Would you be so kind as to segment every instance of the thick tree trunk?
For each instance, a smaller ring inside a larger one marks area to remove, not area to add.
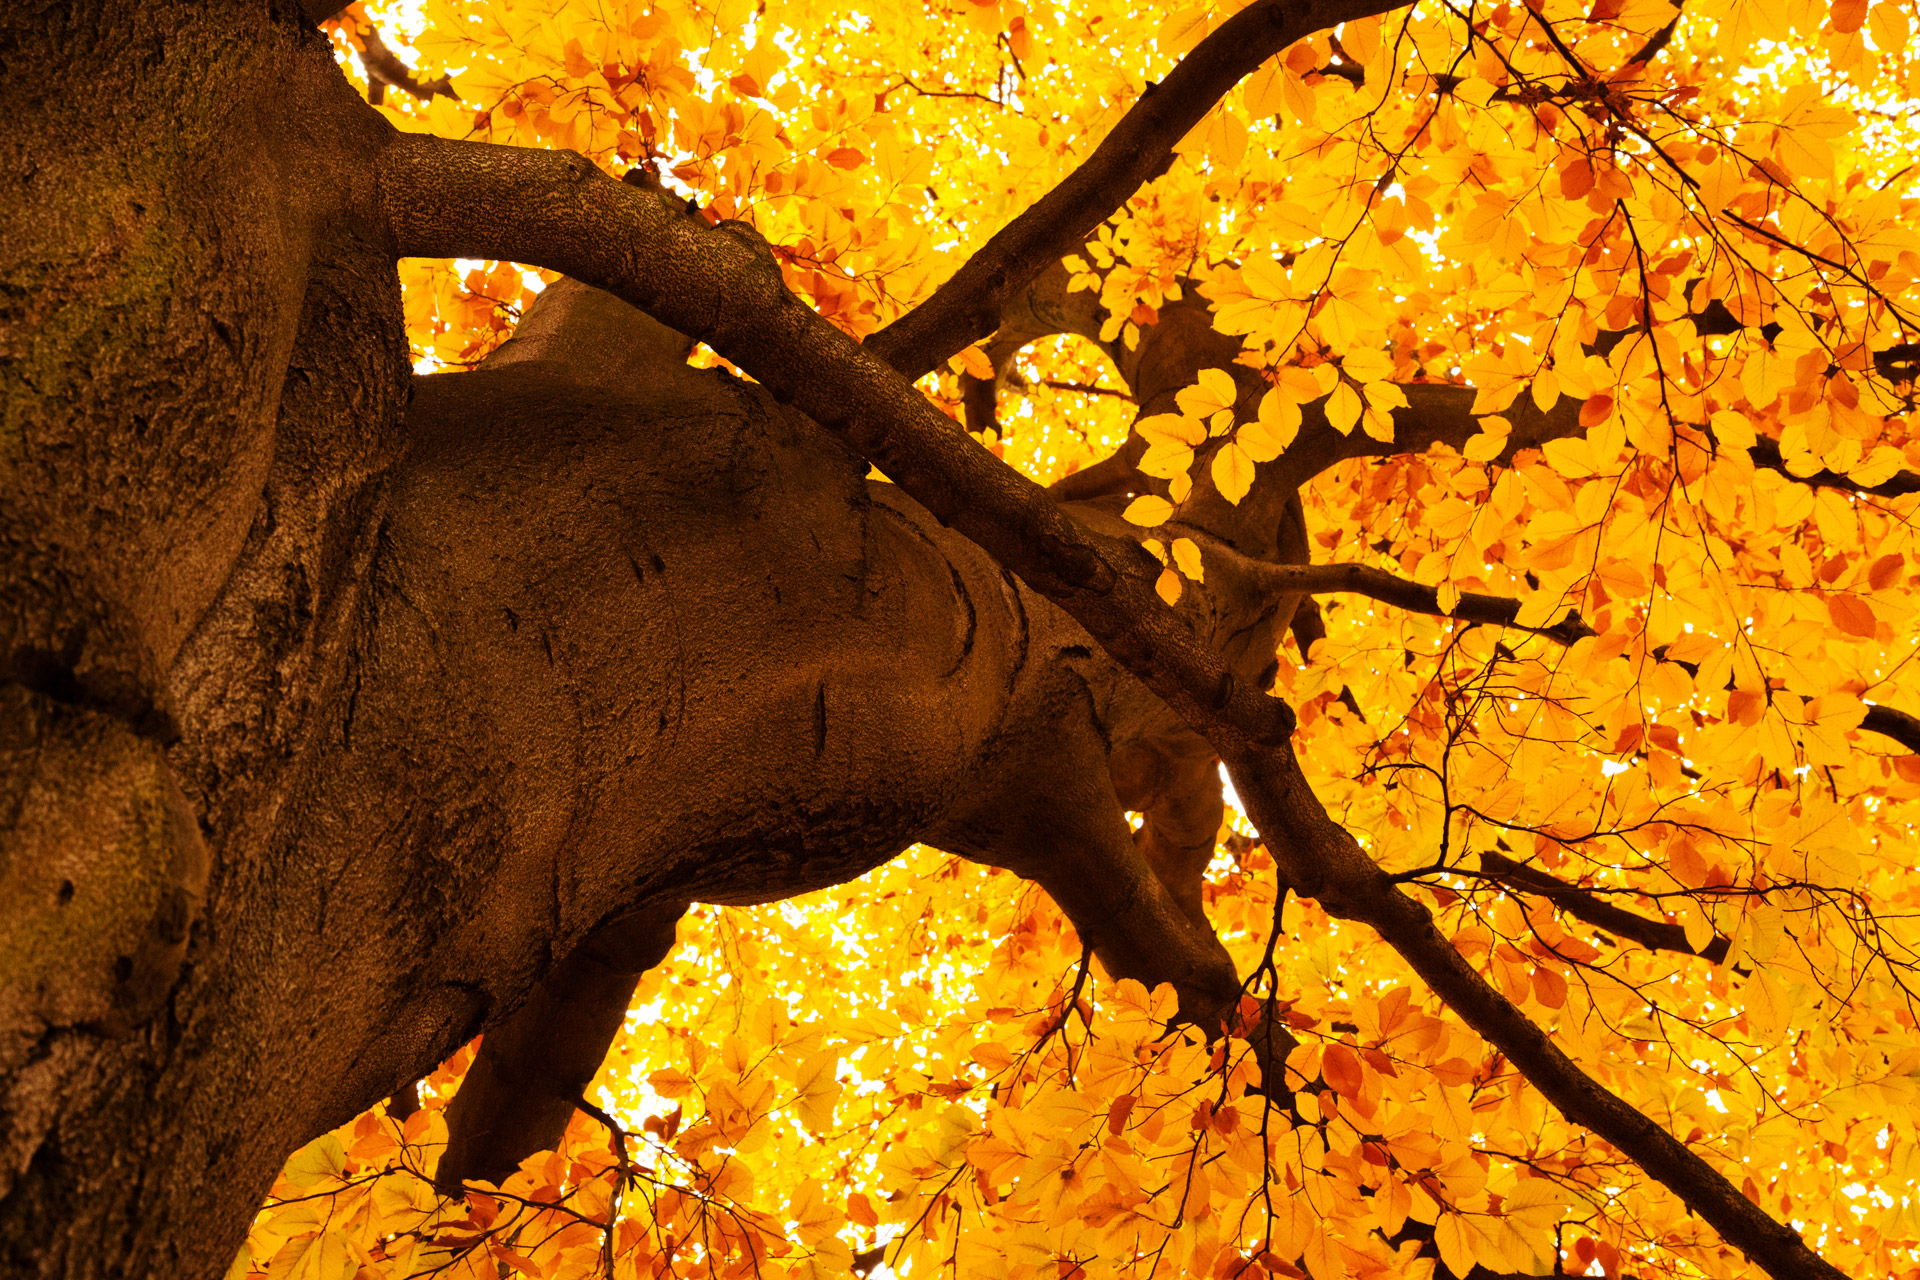
[[[16,6],[0,17],[5,101],[20,105],[0,157],[10,217],[0,227],[0,390],[0,884],[0,1272],[23,1276],[219,1275],[287,1152],[408,1082],[519,1005],[553,967],[607,922],[703,901],[765,901],[841,882],[926,839],[1046,883],[1115,971],[1178,982],[1192,1010],[1217,1008],[1236,988],[1222,950],[1147,869],[1108,778],[1108,751],[1197,741],[1056,609],[891,486],[867,483],[865,460],[752,385],[684,367],[681,340],[611,297],[570,287],[481,373],[411,380],[395,277],[371,176],[386,129],[352,94],[301,13],[218,4]],[[1284,618],[1263,603],[1238,649],[1263,667]],[[1117,531],[1114,498],[1083,516]]]
[[[280,879],[269,837],[321,706],[342,677],[340,636],[355,623],[382,473],[394,455],[407,375],[396,284],[375,217],[368,161],[385,133],[341,82],[325,44],[294,15],[235,5],[28,4],[0,13],[0,97],[11,113],[0,161],[6,213],[0,228],[0,821],[0,1270],[10,1275],[209,1274],[231,1257],[236,1226],[291,1142],[342,1106],[332,1087],[316,1098],[278,1073],[290,1035],[322,1039],[323,1025],[282,1006],[287,975],[264,940],[237,927]]]
[[[1127,116],[1085,169],[1012,225],[918,315],[858,348],[783,291],[762,243],[739,226],[699,232],[570,155],[397,138],[345,85],[304,6],[29,2],[0,12],[0,99],[15,108],[0,160],[9,217],[0,227],[0,1164],[0,1266],[9,1276],[219,1275],[284,1155],[401,1086],[527,1002],[533,1024],[584,998],[586,1057],[661,926],[689,901],[762,902],[846,881],[921,839],[1038,880],[1114,973],[1175,984],[1190,1017],[1216,1016],[1238,982],[1196,907],[1218,794],[1208,734],[1288,877],[1330,910],[1371,924],[1566,1113],[1617,1144],[1778,1276],[1833,1272],[1673,1137],[1596,1084],[1480,977],[1317,804],[1290,752],[1290,711],[1263,693],[1298,580],[1245,569],[1303,552],[1292,489],[1338,457],[1463,439],[1475,429],[1465,388],[1412,387],[1389,447],[1339,435],[1311,405],[1297,442],[1239,505],[1201,488],[1180,519],[1233,557],[1174,613],[1158,604],[1151,564],[1120,520],[1137,442],[1074,503],[1056,504],[967,444],[900,378],[1006,323],[995,359],[1037,333],[1086,327],[1085,303],[1029,291],[1034,274],[1103,216],[1238,76],[1300,33],[1380,6],[1249,4]],[[485,370],[414,381],[406,366],[394,256],[524,250],[707,337],[762,382],[687,369],[684,339],[611,297],[569,284]],[[1198,305],[1170,309],[1123,371],[1147,408],[1231,354]],[[556,1067],[510,1148],[549,1127],[581,1063]],[[1572,405],[1552,416],[1514,409],[1513,448],[1575,429]],[[498,1036],[492,1079],[515,1078],[524,1030]],[[850,440],[903,484],[873,484]],[[1146,808],[1137,844],[1122,804]],[[638,919],[645,945],[612,945]]]

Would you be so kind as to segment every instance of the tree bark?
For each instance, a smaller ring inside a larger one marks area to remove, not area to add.
[[[0,468],[0,811],[6,822],[0,870],[0,1267],[19,1276],[219,1275],[287,1152],[381,1099],[521,1007],[549,974],[604,1012],[684,902],[764,902],[845,881],[920,839],[1040,881],[1114,973],[1176,984],[1189,1017],[1216,1017],[1239,984],[1190,893],[1217,749],[1292,885],[1376,929],[1567,1113],[1620,1145],[1779,1276],[1832,1273],[1693,1154],[1595,1084],[1476,975],[1317,805],[1290,754],[1291,711],[1263,690],[1295,597],[1225,582],[1165,608],[1115,494],[1060,504],[976,448],[901,377],[992,331],[1034,275],[1101,218],[1261,52],[1370,7],[1251,5],[1150,98],[1068,194],[1021,222],[917,320],[860,349],[792,298],[749,228],[705,229],[573,156],[396,137],[350,92],[310,22],[323,7],[32,2],[0,14],[0,97],[23,105],[0,155],[12,216],[0,230]],[[393,262],[401,253],[506,257],[563,270],[640,308],[575,287],[484,370],[417,380],[408,373]],[[1393,446],[1345,440],[1311,414],[1291,457],[1237,507],[1202,489],[1182,517],[1244,558],[1281,559],[1294,486],[1346,452],[1463,439],[1476,428],[1460,388],[1425,388],[1397,420]],[[1183,386],[1219,339],[1194,308],[1173,313],[1128,383]],[[759,381],[687,369],[678,333],[709,340]],[[622,959],[605,944],[637,916],[655,937]],[[1573,428],[1516,411],[1516,445]],[[1122,802],[1145,804],[1153,830],[1136,846]],[[864,480],[869,459],[901,485]]]
[[[1136,848],[1108,773],[1111,749],[1193,736],[1067,618],[894,486],[867,483],[863,459],[756,386],[684,366],[684,340],[604,294],[557,286],[549,329],[532,322],[480,373],[411,378],[375,159],[391,141],[299,15],[220,5],[13,8],[1,20],[9,101],[35,103],[0,156],[19,215],[4,225],[5,485],[0,491],[0,755],[6,899],[0,910],[0,1270],[22,1276],[221,1275],[286,1154],[400,1088],[513,1010],[608,923],[688,901],[759,902],[842,882],[924,839],[1048,884],[1114,972],[1177,983],[1195,1017],[1231,1001],[1238,982],[1212,934],[1178,905]],[[26,67],[61,69],[70,94],[26,93]],[[1125,537],[1109,501],[1078,516]],[[1273,647],[1256,633],[1238,651],[1258,667]],[[1286,625],[1263,600],[1255,633]]]

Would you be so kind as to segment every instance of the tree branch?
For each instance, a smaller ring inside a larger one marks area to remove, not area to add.
[[[1499,883],[1540,895],[1568,914],[1610,934],[1633,941],[1648,949],[1697,954],[1717,965],[1727,956],[1729,941],[1717,935],[1704,950],[1696,952],[1688,942],[1682,925],[1653,920],[1610,904],[1584,889],[1567,883],[1547,873],[1494,852],[1481,853],[1481,872]]]
[[[1412,582],[1378,568],[1352,564],[1299,565],[1271,563],[1246,557],[1210,537],[1198,539],[1208,556],[1234,574],[1273,594],[1298,592],[1310,595],[1341,593],[1358,594],[1408,611],[1518,629],[1567,645],[1597,634],[1574,610],[1553,627],[1521,627],[1514,621],[1522,604],[1517,599],[1463,591],[1452,611],[1441,609],[1437,589]],[[1888,737],[1920,755],[1920,718],[1887,706],[1873,705],[1857,728]],[[1303,657],[1312,640],[1326,634],[1316,615],[1310,626],[1318,631],[1301,645]],[[1682,666],[1697,675],[1698,664],[1682,662]],[[1656,652],[1656,660],[1667,661],[1663,652]]]
[[[325,11],[324,20],[339,23],[358,48],[362,65],[368,76],[368,102],[378,106],[384,99],[384,91],[390,85],[423,102],[438,94],[459,102],[449,76],[443,75],[427,82],[417,79],[412,70],[386,45],[377,24],[365,13],[362,5],[357,3],[342,7],[330,2],[316,7]]]
[[[1516,599],[1463,591],[1452,609],[1441,608],[1438,589],[1411,582],[1379,568],[1354,564],[1292,565],[1253,560],[1210,538],[1201,543],[1209,556],[1228,566],[1231,573],[1248,579],[1262,589],[1275,594],[1298,592],[1312,595],[1342,593],[1361,595],[1408,611],[1520,629],[1567,645],[1597,633],[1574,612],[1552,627],[1519,627],[1515,621],[1522,604]]]
[[[1920,718],[1887,706],[1872,705],[1858,728],[1885,736],[1904,746],[1911,752],[1920,754]]]
[[[1791,1228],[1771,1218],[1701,1157],[1581,1069],[1439,933],[1428,910],[1403,893],[1314,797],[1291,748],[1294,715],[1285,703],[1246,686],[1153,590],[1161,567],[1134,542],[1097,535],[1071,518],[1041,488],[1004,465],[962,433],[897,371],[822,319],[786,290],[766,242],[739,223],[701,229],[671,215],[659,197],[609,179],[580,156],[396,134],[379,161],[378,180],[397,255],[507,259],[556,269],[614,293],[716,351],[866,455],[906,492],[1070,614],[1119,662],[1216,747],[1286,879],[1331,912],[1372,926],[1468,1025],[1499,1048],[1562,1113],[1616,1146],[1779,1280],[1840,1277]],[[934,323],[922,339],[895,339],[890,349],[911,372],[906,352],[952,352],[951,333]],[[960,326],[996,322],[998,302],[988,311],[961,307]],[[997,297],[997,285],[968,292],[977,301]],[[1264,0],[1240,15],[1274,13]]]
[[[1755,466],[1774,471],[1797,483],[1817,487],[1833,488],[1867,496],[1895,498],[1920,492],[1920,473],[1902,470],[1887,480],[1875,485],[1864,485],[1845,475],[1826,469],[1807,475],[1796,474],[1788,469],[1777,442],[1771,439],[1760,439],[1748,451]]]
[[[1073,251],[1136,190],[1168,166],[1173,149],[1234,85],[1279,51],[1316,31],[1400,7],[1404,0],[1256,0],[1205,38],[1156,85],[1151,85],[1087,159],[1070,176],[996,234],[926,301],[869,338],[866,346],[912,381],[997,328],[1006,300],[1046,268]]]

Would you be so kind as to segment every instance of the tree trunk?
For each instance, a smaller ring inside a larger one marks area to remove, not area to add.
[[[1147,868],[1109,780],[1109,750],[1194,756],[1195,738],[1063,614],[892,486],[867,482],[864,459],[751,384],[684,366],[685,341],[605,294],[557,285],[545,313],[480,372],[412,380],[372,163],[387,129],[352,93],[302,13],[217,4],[16,6],[0,19],[6,101],[18,107],[4,150],[4,434],[0,434],[0,814],[0,1271],[21,1276],[219,1275],[287,1152],[409,1082],[520,1005],[544,976],[607,922],[708,902],[767,901],[849,880],[919,839],[1011,868],[1050,887],[1115,972],[1179,983],[1190,1012],[1218,1008],[1237,988],[1223,951]],[[1264,667],[1285,617],[1262,602],[1239,651]],[[1082,514],[1117,531],[1114,497]]]

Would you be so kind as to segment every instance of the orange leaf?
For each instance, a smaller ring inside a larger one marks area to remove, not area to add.
[[[1598,393],[1583,402],[1579,417],[1579,424],[1583,427],[1591,427],[1606,421],[1613,411],[1614,397],[1608,393]]]
[[[1565,979],[1555,970],[1542,966],[1534,969],[1532,976],[1532,984],[1535,997],[1542,1006],[1557,1009],[1563,1007],[1567,999],[1568,989]]]
[[[1848,34],[1857,32],[1864,24],[1869,6],[1867,0],[1834,0],[1831,9],[1830,19],[1832,30],[1837,33]]]
[[[1855,596],[1845,595],[1832,595],[1828,599],[1829,614],[1836,627],[1844,634],[1870,638],[1877,632],[1877,619],[1870,605],[1865,601]]]
[[[1559,173],[1560,193],[1567,199],[1578,199],[1584,197],[1593,186],[1593,175],[1590,163],[1583,158],[1574,160],[1562,168]]]
[[[826,162],[841,169],[850,170],[860,167],[866,160],[865,155],[857,149],[849,147],[842,147],[829,152],[825,157]]]
[[[1322,1060],[1322,1076],[1331,1087],[1344,1096],[1357,1097],[1364,1081],[1364,1070],[1356,1053],[1346,1044],[1334,1043],[1327,1046]]]
[[[1871,565],[1868,572],[1868,580],[1870,588],[1877,591],[1886,589],[1896,583],[1900,572],[1904,565],[1904,556],[1899,553],[1893,553],[1880,558]]]

